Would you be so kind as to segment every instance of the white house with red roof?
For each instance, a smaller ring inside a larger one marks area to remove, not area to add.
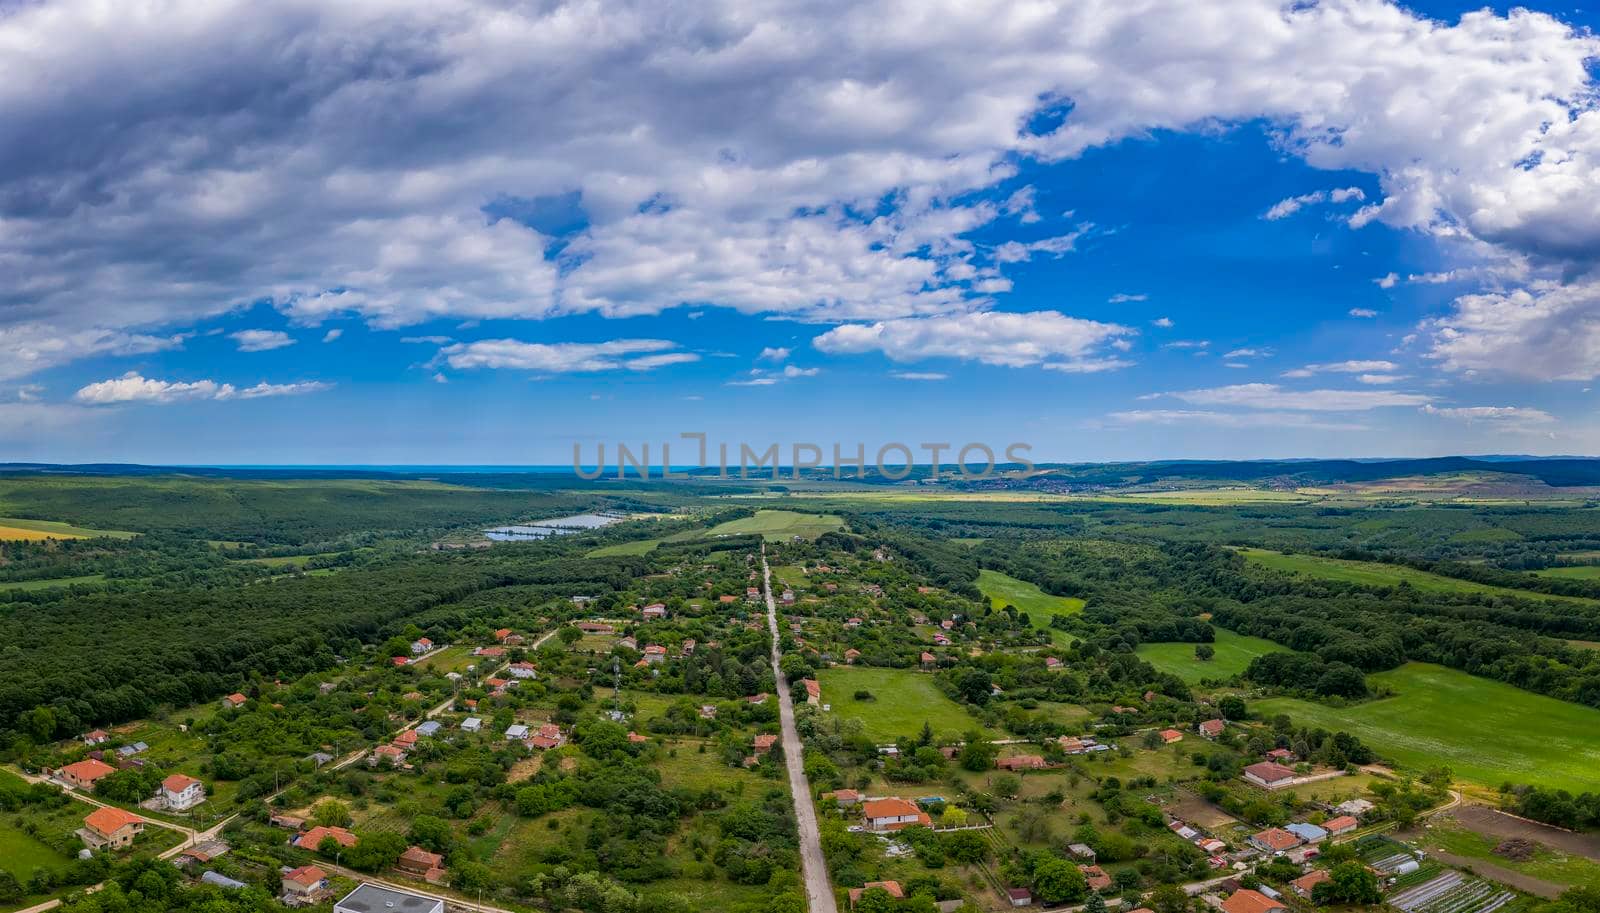
[[[165,778],[160,786],[159,797],[165,808],[172,811],[184,811],[205,801],[206,795],[202,781],[180,773],[174,773]]]
[[[428,637],[420,637],[411,644],[411,650],[413,654],[424,654],[433,649],[433,643]]]
[[[868,799],[863,804],[863,814],[866,827],[873,831],[891,831],[914,825],[931,826],[931,818],[913,802],[896,797],[888,797],[876,799]]]

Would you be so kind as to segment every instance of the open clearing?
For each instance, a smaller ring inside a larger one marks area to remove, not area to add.
[[[99,574],[71,577],[51,578],[10,582],[0,582],[0,590],[10,590],[35,591],[77,585],[84,585],[102,583],[106,580],[105,576]]]
[[[1352,561],[1300,554],[1288,554],[1262,549],[1242,548],[1238,551],[1251,563],[1276,571],[1295,573],[1310,577],[1378,587],[1396,586],[1403,581],[1420,590],[1441,592],[1478,593],[1527,599],[1562,600],[1593,604],[1593,600],[1547,594],[1477,583],[1434,574],[1406,567],[1375,562]]]
[[[835,667],[819,671],[823,703],[831,705],[832,712],[841,717],[861,720],[866,733],[877,741],[887,743],[899,736],[916,736],[925,721],[939,734],[958,735],[975,728],[982,728],[981,724],[964,709],[939,691],[930,675],[916,671],[850,667]],[[862,690],[870,692],[875,700],[857,701],[853,695]]]
[[[1207,679],[1225,679],[1242,672],[1255,657],[1275,652],[1289,652],[1287,648],[1268,640],[1241,635],[1218,627],[1213,645],[1215,654],[1212,660],[1206,661],[1197,660],[1194,652],[1196,643],[1142,643],[1136,650],[1137,655],[1161,671],[1173,674],[1192,685]]]
[[[1549,568],[1535,572],[1536,576],[1567,579],[1590,580],[1600,580],[1600,565],[1586,565]]]
[[[133,538],[136,534],[131,532],[107,530],[99,530],[76,526],[63,522],[8,518],[0,518],[0,540],[39,541],[49,539],[67,539],[101,537],[118,538],[122,539]]]
[[[661,539],[656,538],[613,544],[594,549],[586,553],[586,557],[636,556],[646,554],[660,544]]]
[[[1028,614],[1030,624],[1036,629],[1050,631],[1053,644],[1064,647],[1076,639],[1065,632],[1051,627],[1050,623],[1053,615],[1069,615],[1081,612],[1085,604],[1083,599],[1055,596],[1045,593],[1035,585],[992,570],[981,570],[977,584],[983,594],[997,610],[1009,604]]]
[[[812,514],[780,510],[758,510],[754,516],[721,523],[705,532],[703,536],[742,535],[760,534],[768,539],[786,539],[794,537],[815,538],[825,533],[844,528],[843,519],[834,515]]]
[[[1509,685],[1435,665],[1409,662],[1401,668],[1368,676],[1372,685],[1393,689],[1397,696],[1340,708],[1289,698],[1274,698],[1251,703],[1251,711],[1264,717],[1286,712],[1298,724],[1347,731],[1416,772],[1442,763],[1459,778],[1494,789],[1506,781],[1564,788],[1577,793],[1594,787],[1594,770],[1600,767],[1600,711],[1528,692]]]

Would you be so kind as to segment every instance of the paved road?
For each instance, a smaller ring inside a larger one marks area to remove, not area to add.
[[[770,574],[763,545],[762,553],[763,585],[772,640],[771,655],[779,701],[783,749],[791,792],[795,806],[804,878],[810,913],[837,913],[837,907],[820,841],[820,835],[811,796],[811,790],[803,770],[803,747],[796,728],[790,690],[781,670],[780,639],[775,602],[772,592]]]

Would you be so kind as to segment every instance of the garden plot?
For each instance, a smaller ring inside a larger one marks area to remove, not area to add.
[[[1514,893],[1499,886],[1467,876],[1452,869],[1422,884],[1397,892],[1388,899],[1389,904],[1406,913],[1493,913],[1516,899]]]

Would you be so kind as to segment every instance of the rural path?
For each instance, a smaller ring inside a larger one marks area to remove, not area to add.
[[[790,788],[794,803],[801,851],[803,874],[810,913],[837,913],[837,906],[820,840],[820,834],[811,796],[811,790],[803,768],[803,748],[796,728],[791,693],[781,669],[780,639],[775,601],[772,594],[770,570],[763,545],[761,554],[764,592],[771,638],[771,656],[780,711],[783,750]]]

